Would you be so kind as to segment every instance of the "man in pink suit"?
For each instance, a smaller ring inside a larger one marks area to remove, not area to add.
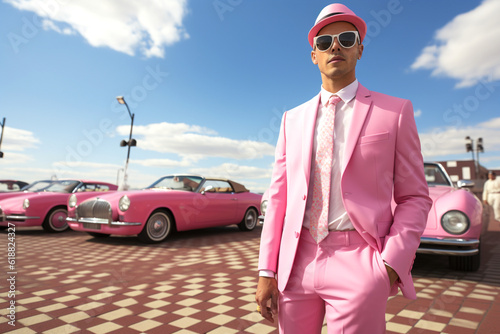
[[[269,200],[261,240],[259,264],[259,279],[256,296],[259,311],[263,317],[271,321],[278,315],[280,333],[320,333],[325,315],[329,333],[364,333],[373,334],[385,332],[385,311],[388,297],[397,293],[399,287],[406,298],[415,299],[416,295],[411,276],[411,269],[431,205],[424,173],[419,140],[410,101],[370,91],[356,81],[355,67],[363,52],[362,42],[366,34],[366,23],[343,4],[332,4],[322,9],[307,38],[313,49],[311,53],[312,62],[318,66],[322,80],[321,92],[309,101],[284,113],[275,154],[275,161],[269,193]],[[392,198],[396,204],[395,209],[390,208]]]

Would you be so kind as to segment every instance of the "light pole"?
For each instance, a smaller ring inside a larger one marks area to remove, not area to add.
[[[136,146],[137,144],[136,140],[132,138],[132,134],[134,119],[134,114],[130,112],[130,110],[123,96],[117,96],[116,98],[119,103],[125,105],[128,111],[129,115],[131,119],[131,125],[130,129],[129,140],[127,141],[123,140],[119,143],[121,147],[128,146],[128,149],[126,162],[124,170],[124,177],[123,184],[119,186],[120,190],[126,190],[128,189],[127,178],[128,178],[127,171],[129,160],[130,154],[130,150],[131,146]]]
[[[117,179],[116,184],[119,184],[120,172],[124,171],[124,168],[119,168],[117,171]]]
[[[473,161],[475,166],[475,178],[479,178],[479,152],[484,153],[483,140],[481,137],[477,139],[476,148],[474,148],[474,140],[469,137],[471,136],[467,136],[466,138],[465,136],[466,144],[466,152],[471,152]],[[476,155],[477,159],[474,158],[474,151],[476,151]]]
[[[2,129],[0,136],[0,149],[1,149],[2,140],[3,140],[4,127],[6,122],[6,118],[4,116],[2,124],[1,122],[0,124]],[[0,158],[3,158],[4,154],[1,150],[0,151]]]

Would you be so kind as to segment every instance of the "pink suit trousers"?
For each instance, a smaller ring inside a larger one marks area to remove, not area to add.
[[[328,334],[368,333],[373,334],[385,333],[385,314],[387,300],[390,292],[389,279],[384,263],[379,252],[369,245],[356,231],[331,231],[324,240],[317,244],[307,229],[302,229],[294,265],[286,289],[280,294],[279,307],[279,319],[280,333],[292,334],[321,333],[321,328],[326,311]]]

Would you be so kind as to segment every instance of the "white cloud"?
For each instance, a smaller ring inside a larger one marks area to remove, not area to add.
[[[238,140],[217,136],[215,131],[206,128],[179,123],[174,124],[164,122],[141,126],[134,126],[133,134],[137,141],[139,147],[145,150],[149,150],[164,153],[173,153],[177,154],[183,158],[194,162],[204,158],[211,157],[228,158],[240,160],[243,159],[255,159],[274,155],[274,146],[268,143],[249,140]],[[130,126],[119,126],[116,131],[122,135],[128,134],[130,130]]]
[[[190,172],[206,176],[219,177],[227,178],[232,180],[245,179],[270,179],[272,170],[270,169],[266,169],[250,166],[243,166],[232,163],[224,163],[220,165],[212,167],[204,168],[194,168],[190,169]]]
[[[493,159],[493,154],[500,154],[500,124],[500,117],[478,124],[474,126],[459,127],[436,128],[425,133],[421,133],[420,137],[424,158],[437,157],[443,157],[456,154],[462,155],[468,159],[471,153],[465,153],[465,137],[470,136],[474,141],[474,147],[478,138],[483,138],[485,154],[489,154],[488,159]]]
[[[422,115],[422,111],[423,110],[419,109],[418,110],[414,112],[414,117],[416,118],[421,116]]]
[[[492,81],[500,79],[500,45],[497,41],[500,34],[500,24],[498,24],[498,13],[500,13],[500,0],[484,0],[478,7],[466,13],[457,16],[451,21],[435,33],[433,44],[425,47],[411,66],[413,70],[422,69],[432,70],[432,75],[450,77],[458,80],[457,87],[469,87],[474,85],[483,78]]]
[[[10,152],[6,152],[2,149],[3,153],[4,151],[4,156],[0,161],[3,165],[9,165],[26,164],[32,162],[34,159],[30,156],[25,154],[19,153]]]
[[[181,160],[161,159],[146,159],[142,160],[130,160],[130,163],[132,163],[147,167],[158,167],[163,168],[182,167],[186,167],[190,165],[191,161],[185,159]]]
[[[59,162],[54,162],[54,166],[58,167],[63,166],[68,168],[77,169],[79,168],[85,170],[94,168],[97,169],[113,169],[115,170],[122,167],[121,165],[105,163],[86,162],[84,161],[69,161],[61,162],[63,161]]]
[[[37,146],[40,142],[34,135],[31,131],[13,128],[5,126],[3,132],[4,130],[2,145],[2,151],[23,151],[29,148],[33,148]]]
[[[164,48],[188,36],[183,27],[182,22],[188,11],[187,6],[187,0],[164,0],[160,1],[150,0],[137,1],[129,0],[108,0],[104,1],[66,0],[6,0],[4,1],[19,9],[33,12],[42,18],[42,27],[47,30],[53,30],[59,33],[68,35],[77,33],[84,37],[91,46],[98,47],[108,47],[114,50],[128,54],[133,55],[138,51],[147,57],[164,57]]]

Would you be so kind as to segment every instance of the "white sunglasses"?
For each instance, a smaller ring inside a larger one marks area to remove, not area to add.
[[[361,44],[358,31],[346,31],[335,35],[324,35],[316,36],[313,41],[316,48],[320,51],[324,52],[330,49],[334,41],[336,36],[340,45],[344,48],[350,48],[354,46],[357,39]]]

